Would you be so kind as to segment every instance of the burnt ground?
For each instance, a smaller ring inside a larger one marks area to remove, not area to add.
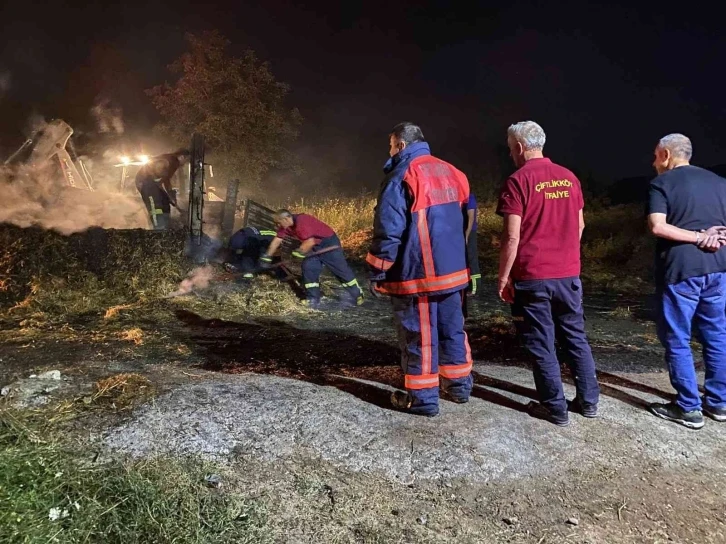
[[[400,386],[395,340],[387,301],[370,301],[359,309],[269,317],[229,316],[222,301],[179,298],[121,311],[109,320],[91,314],[67,324],[6,320],[0,347],[0,384],[5,384],[35,372],[57,368],[64,376],[65,387],[56,394],[69,398],[88,396],[97,380],[119,373],[138,373],[148,378],[156,393],[154,402],[90,409],[66,423],[69,429],[93,442],[134,456],[195,454],[228,461],[230,483],[273,502],[280,542],[694,542],[726,542],[726,426],[709,421],[702,431],[691,431],[657,419],[645,411],[648,402],[669,398],[671,391],[645,298],[633,299],[611,295],[586,295],[588,325],[602,388],[601,419],[590,421],[573,415],[571,427],[560,429],[526,415],[526,404],[535,396],[531,376],[518,350],[504,305],[498,304],[485,284],[485,295],[472,304],[467,327],[475,361],[476,388],[472,402],[461,406],[442,401],[442,416],[426,421],[391,410],[387,402],[391,388]],[[563,366],[566,383],[572,382]]]

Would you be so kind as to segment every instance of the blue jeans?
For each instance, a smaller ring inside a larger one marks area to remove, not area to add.
[[[714,408],[725,408],[726,402],[726,273],[714,273],[687,279],[678,283],[664,286],[659,293],[660,305],[657,323],[658,336],[666,352],[665,357],[669,370],[671,383],[677,393],[676,404],[685,411],[700,410],[701,404],[696,373],[690,343],[692,335],[692,323],[696,325],[701,338],[705,368],[704,399],[707,406]]]
[[[584,407],[597,406],[599,399],[599,386],[597,382],[595,365],[585,331],[584,313],[582,305],[582,284],[578,277],[570,278],[518,281],[514,282],[515,298],[512,311],[518,333],[525,349],[532,359],[535,384],[541,404],[554,413],[563,414],[568,411],[562,383],[560,368],[555,349],[555,339],[559,340],[568,356],[567,361],[575,381],[578,400]]]

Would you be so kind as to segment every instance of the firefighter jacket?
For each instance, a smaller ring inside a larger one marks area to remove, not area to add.
[[[246,227],[233,234],[229,241],[228,248],[239,255],[246,254],[254,255],[255,260],[262,251],[266,250],[276,235],[276,231],[266,230],[260,230],[254,227]]]
[[[467,267],[462,207],[469,199],[469,184],[465,175],[453,166],[432,156],[427,143],[419,142],[410,145],[389,160],[384,167],[385,178],[381,187],[375,211],[373,240],[366,260],[371,268],[371,280],[375,282],[377,291],[394,296],[422,296],[454,292],[463,289],[470,279]]]

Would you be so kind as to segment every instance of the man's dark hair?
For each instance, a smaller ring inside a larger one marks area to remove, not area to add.
[[[187,149],[182,148],[177,150],[172,154],[175,156],[185,156],[185,157],[190,155],[190,151]]]
[[[403,142],[407,145],[419,142],[425,142],[425,139],[420,127],[410,122],[403,122],[396,125],[389,134],[395,137],[397,141]]]

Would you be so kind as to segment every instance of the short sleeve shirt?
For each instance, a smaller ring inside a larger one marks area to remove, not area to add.
[[[307,214],[297,214],[293,216],[294,223],[292,227],[278,229],[277,236],[281,238],[288,236],[296,239],[302,241],[312,238],[316,239],[316,244],[324,239],[335,235],[333,229],[323,222],[312,216]]]
[[[585,207],[580,182],[571,171],[543,157],[529,160],[506,181],[500,195],[497,210],[498,215],[516,214],[522,218],[519,245],[515,262],[511,274],[514,280],[553,279],[580,276],[580,247],[579,212]]]
[[[647,215],[658,213],[665,214],[667,223],[686,230],[699,231],[717,225],[726,225],[726,180],[707,170],[691,165],[687,165],[672,169],[656,177],[650,185]],[[676,242],[658,238],[656,246],[656,258],[655,269],[657,286],[678,283],[689,278],[720,272],[726,272],[726,253],[723,249],[713,253],[701,251],[695,244]]]

